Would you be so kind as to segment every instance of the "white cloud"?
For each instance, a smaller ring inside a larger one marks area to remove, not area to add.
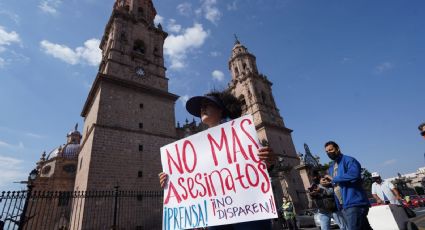
[[[224,79],[224,73],[218,70],[214,70],[212,73],[212,75],[213,79],[219,81],[223,81]]]
[[[192,5],[190,3],[186,2],[179,4],[177,7],[178,12],[182,15],[187,16],[189,16],[191,14],[192,10]]]
[[[29,132],[24,134],[26,135],[26,136],[38,139],[40,139],[44,138],[44,136],[37,134]]]
[[[88,64],[92,66],[95,66],[99,64],[101,60],[101,51],[99,47],[100,40],[96,39],[90,39],[85,41],[83,47],[78,47],[74,50],[65,45],[58,44],[52,43],[46,40],[41,41],[40,44],[45,53],[50,55],[72,65],[81,64]]]
[[[4,10],[0,10],[0,15],[5,15],[15,22],[17,24],[21,23],[20,22],[20,18],[19,15],[15,14],[15,13]]]
[[[396,163],[398,161],[395,159],[389,159],[391,160],[384,161],[383,164],[385,166],[392,165]]]
[[[58,10],[57,9],[60,5],[62,1],[60,0],[43,0],[38,4],[39,9],[46,13],[54,15],[58,14]]]
[[[14,31],[8,32],[4,27],[0,26],[0,53],[7,51],[7,50],[6,46],[9,46],[13,44],[21,44],[21,40],[19,35],[18,33]],[[2,57],[0,57],[0,68],[2,68],[6,66],[11,60],[10,59],[6,59]],[[15,55],[15,54],[12,50],[9,54]]]
[[[11,144],[4,141],[1,141],[0,139],[0,147],[4,147],[10,149],[16,150],[19,149],[23,149],[25,148],[23,143],[21,142],[20,142],[16,145]]]
[[[11,45],[13,43],[19,43],[21,42],[19,34],[16,32],[15,31],[7,32],[4,27],[0,26],[0,47],[3,47],[7,45]]]
[[[14,181],[18,181],[24,179],[25,179],[26,173],[22,171],[22,160],[21,160],[14,158],[2,156],[0,154],[0,167],[2,170],[0,178],[0,187],[5,185],[9,183],[13,183]]]
[[[394,67],[392,63],[388,62],[383,62],[385,63],[382,63],[375,67],[375,72],[379,74],[380,74],[387,71],[392,69]]]
[[[174,19],[170,19],[167,26],[167,30],[174,33],[179,33],[181,30],[182,26],[178,24],[176,24],[176,20]]]
[[[164,17],[161,16],[157,14],[154,19],[154,21],[155,25],[162,24],[163,24],[164,20]]]
[[[216,57],[221,56],[221,53],[217,51],[214,51],[210,52],[210,54],[212,57]]]
[[[217,23],[220,19],[222,15],[222,14],[218,8],[216,7],[217,1],[218,0],[202,0],[202,3],[201,8],[196,10],[195,12],[198,14],[203,14],[205,18],[214,24],[218,24]]]
[[[6,65],[6,61],[2,58],[0,56],[0,68],[2,68]]]
[[[194,49],[199,48],[203,45],[205,41],[208,36],[208,32],[204,30],[202,24],[195,23],[193,26],[183,30],[183,33],[178,35],[171,35],[166,38],[164,45],[164,52],[170,59],[171,64],[170,69],[180,69],[185,67],[186,65],[185,61],[188,53],[193,51]]]
[[[189,95],[183,95],[185,96],[180,96],[179,100],[181,101],[183,107],[185,107],[186,103],[189,99]]]
[[[227,4],[227,10],[232,11],[237,10],[237,4],[236,0],[232,2],[233,3]]]

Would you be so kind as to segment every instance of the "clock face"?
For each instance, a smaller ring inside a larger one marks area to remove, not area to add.
[[[136,71],[137,76],[141,77],[145,76],[145,69],[144,71],[143,67],[138,67],[137,66]]]

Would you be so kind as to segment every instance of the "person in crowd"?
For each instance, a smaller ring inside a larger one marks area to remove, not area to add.
[[[293,204],[287,197],[283,197],[282,200],[283,202],[281,207],[280,210],[289,230],[297,230],[296,219]]]
[[[418,128],[420,132],[420,135],[424,137],[425,139],[425,123],[423,123],[419,125]]]
[[[402,199],[398,191],[392,183],[384,180],[380,177],[379,173],[375,172],[372,173],[372,177],[373,183],[371,189],[372,196],[374,197],[378,204],[401,204],[400,200]]]
[[[338,210],[335,202],[333,189],[329,179],[320,176],[319,172],[315,171],[313,174],[313,182],[312,186],[308,190],[310,196],[315,205],[318,209],[318,213],[320,222],[320,228],[323,230],[329,230],[331,227],[331,219],[332,217],[341,230],[346,230],[346,224],[342,212]]]
[[[365,191],[362,186],[361,169],[360,163],[354,158],[350,156],[342,154],[338,144],[333,141],[325,142],[325,149],[328,156],[332,161],[329,166],[329,175],[323,176],[326,178],[332,183],[334,190],[334,196],[338,210],[342,210],[345,221],[346,221],[348,230],[367,230],[372,229],[368,221],[367,216],[369,210],[370,204]]]
[[[230,92],[226,91],[220,92],[214,91],[202,96],[196,96],[189,99],[186,104],[187,111],[194,116],[201,118],[202,123],[206,124],[210,128],[214,127],[229,120],[239,118],[242,112],[242,108],[240,103]],[[271,220],[259,220],[257,221],[246,222],[228,225],[214,226],[208,227],[208,230],[251,230],[262,229],[266,230],[271,229]],[[261,147],[258,154],[259,158],[265,162],[268,168],[271,168],[276,158],[270,147]],[[168,175],[163,172],[159,174],[160,184],[163,189],[167,183]]]

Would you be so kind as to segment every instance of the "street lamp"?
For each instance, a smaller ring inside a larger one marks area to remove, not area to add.
[[[22,230],[26,222],[28,221],[26,215],[27,210],[28,206],[28,203],[30,200],[33,187],[33,185],[32,183],[36,178],[38,174],[38,171],[35,169],[33,169],[30,173],[28,177],[27,186],[27,194],[22,212],[20,218],[19,223],[18,230]]]

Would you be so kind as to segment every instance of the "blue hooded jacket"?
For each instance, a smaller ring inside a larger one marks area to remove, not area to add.
[[[344,207],[340,207],[337,197],[335,195],[335,200],[337,204],[339,210],[348,208],[353,207],[357,207],[361,206],[365,207],[369,207],[370,205],[369,201],[365,192],[362,186],[361,171],[361,166],[359,162],[354,158],[346,155],[340,154],[340,156],[334,161],[330,164],[329,173],[333,178],[332,183],[340,185],[341,191],[343,204],[341,205]],[[338,163],[338,169],[336,177],[333,176],[334,166],[335,161]]]

